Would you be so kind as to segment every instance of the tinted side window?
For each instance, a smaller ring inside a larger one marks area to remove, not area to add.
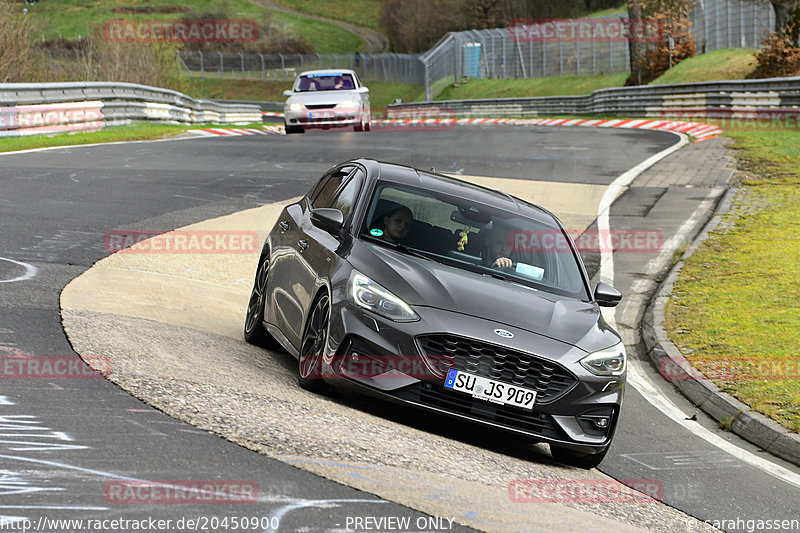
[[[332,172],[327,180],[319,186],[312,196],[312,208],[322,208],[331,207],[336,193],[349,174],[353,171],[353,167],[343,167]]]
[[[357,169],[353,176],[345,185],[337,195],[333,202],[331,207],[340,210],[344,216],[344,220],[347,220],[349,215],[353,209],[354,203],[357,197],[359,189],[364,177],[364,173],[361,169]]]

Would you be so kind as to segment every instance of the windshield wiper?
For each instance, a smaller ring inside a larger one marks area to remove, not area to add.
[[[429,255],[423,251],[408,247],[408,246],[402,243],[392,242],[380,239],[373,238],[370,236],[370,241],[384,245],[401,252],[412,256],[429,260],[433,260],[433,256]]]

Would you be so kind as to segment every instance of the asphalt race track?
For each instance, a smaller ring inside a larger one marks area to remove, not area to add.
[[[258,531],[420,531],[485,530],[546,531],[703,530],[703,521],[798,519],[798,469],[779,463],[793,475],[772,475],[746,458],[762,454],[697,414],[698,421],[675,422],[629,385],[618,434],[600,470],[618,480],[650,480],[660,487],[656,503],[562,501],[557,504],[520,503],[511,499],[507,487],[515,479],[607,480],[607,476],[552,464],[545,447],[496,439],[355,398],[322,398],[298,391],[290,356],[266,353],[248,345],[234,331],[237,320],[215,319],[218,284],[229,283],[218,299],[246,297],[255,264],[248,258],[226,258],[233,272],[221,272],[183,255],[179,270],[153,271],[152,257],[123,266],[133,276],[82,296],[103,310],[64,313],[64,324],[77,343],[111,362],[111,382],[84,373],[71,380],[12,375],[15,362],[37,356],[78,364],[74,350],[63,331],[59,296],[66,285],[108,254],[103,245],[109,231],[127,229],[164,231],[278,204],[300,195],[333,163],[364,156],[492,180],[509,191],[548,192],[546,206],[574,225],[593,227],[592,207],[614,179],[679,140],[669,133],[585,128],[462,127],[438,131],[385,131],[369,134],[313,132],[304,135],[209,138],[71,148],[0,155],[0,353],[3,371],[0,387],[0,515],[19,525],[42,519],[171,519],[163,530],[232,530],[225,517],[247,517]],[[720,186],[696,187],[633,183],[610,208],[610,226],[655,230],[670,238],[692,216],[698,217],[688,234],[696,233],[722,193]],[[188,502],[147,504],[113,499],[124,483],[157,481],[165,491],[190,481],[217,481],[210,504],[207,490]],[[639,280],[658,276],[644,267],[656,254],[614,254],[615,285],[626,295],[646,294]],[[168,290],[140,297],[141,308],[166,309],[161,315],[122,311],[125,295],[155,278]],[[689,418],[696,412],[641,360],[636,368]],[[635,309],[621,306],[616,317],[635,360]],[[696,425],[746,450],[733,455],[702,438],[689,425]],[[199,294],[185,279],[208,286],[209,308],[185,304]],[[257,486],[256,499],[241,504],[226,489]],[[187,288],[187,300],[161,305],[170,287]],[[79,528],[44,524],[39,530],[64,531]],[[589,256],[589,269],[596,275],[600,262]],[[577,190],[589,202],[579,211]],[[480,504],[494,497],[495,507]]]

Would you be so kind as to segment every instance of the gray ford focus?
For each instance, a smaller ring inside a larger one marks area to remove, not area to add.
[[[431,172],[369,160],[353,160],[330,169],[301,200],[285,208],[263,244],[243,331],[246,341],[269,348],[284,348],[298,359],[298,381],[301,387],[318,392],[331,387],[361,393],[437,413],[456,423],[472,423],[547,443],[555,459],[587,469],[600,463],[609,448],[619,416],[626,376],[626,354],[620,337],[602,318],[600,306],[615,306],[622,297],[613,287],[601,282],[591,291],[585,268],[567,231],[552,212],[509,195]]]

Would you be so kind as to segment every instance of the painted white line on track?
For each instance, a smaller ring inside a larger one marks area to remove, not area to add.
[[[695,422],[686,420],[687,414],[666,397],[640,367],[638,361],[628,358],[628,382],[652,405],[677,424],[716,447],[753,466],[789,484],[800,487],[800,475],[770,461],[741,448]],[[598,210],[598,232],[609,231],[609,209],[614,200],[624,187],[631,183],[633,179],[656,162],[685,145],[688,141],[685,135],[681,135],[681,141],[648,159],[619,176],[608,187],[601,200]],[[675,236],[664,243],[660,256],[671,255],[681,244],[685,236],[699,219],[700,214],[710,206],[711,200],[708,196],[692,215],[679,229]],[[613,254],[607,250],[601,250],[600,280],[614,285]],[[603,308],[603,316],[614,329],[618,329],[615,308]],[[646,274],[654,274],[657,267],[655,262],[651,261],[647,266]],[[683,238],[677,237],[680,232],[684,233]]]
[[[38,269],[34,266],[27,263],[22,262],[7,258],[0,257],[0,261],[5,261],[22,267],[25,269],[25,273],[21,275],[11,279],[5,280],[0,280],[0,283],[10,283],[23,281],[31,279],[37,275]]]
[[[685,135],[675,134],[680,136],[680,141],[668,148],[654,155],[617,177],[608,187],[604,193],[599,204],[597,218],[599,235],[606,235],[609,230],[609,214],[610,208],[614,201],[635,178],[645,170],[665,157],[676,151],[688,143],[688,139]],[[601,258],[600,279],[613,285],[614,271],[613,255],[608,250],[601,250]]]

